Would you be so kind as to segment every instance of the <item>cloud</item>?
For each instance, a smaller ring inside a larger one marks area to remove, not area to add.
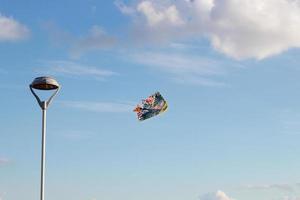
[[[0,166],[3,166],[8,164],[9,162],[10,164],[10,160],[6,158],[0,157]]]
[[[170,75],[170,79],[178,83],[192,85],[208,86],[217,87],[222,87],[228,85],[223,82],[218,80],[220,77],[225,75],[230,68],[234,68],[235,65],[231,63],[232,66],[229,67],[227,63],[218,61],[203,57],[187,53],[177,52],[169,52],[162,51],[158,52],[143,52],[134,54],[129,57],[130,61],[135,63],[141,65],[163,72]]]
[[[184,24],[184,22],[181,18],[179,13],[175,5],[172,5],[161,11],[157,10],[156,9],[151,1],[144,1],[137,5],[137,11],[141,13],[145,16],[149,26],[155,26],[162,23],[164,24],[168,24],[172,26],[179,26]]]
[[[267,184],[263,185],[249,185],[238,188],[240,189],[236,192],[241,200],[244,195],[247,199],[268,199],[289,200],[300,200],[299,191],[299,184]],[[220,190],[215,193],[208,193],[204,195],[200,196],[199,200],[233,200],[235,199],[229,196],[225,193]],[[251,194],[251,198],[249,197]]]
[[[24,25],[17,21],[11,17],[7,17],[3,15],[0,14],[0,42],[9,41],[16,41],[25,39],[29,36],[30,32],[30,30]]]
[[[65,107],[67,107],[77,109],[84,111],[93,112],[97,112],[116,113],[121,113],[132,112],[132,107],[134,106],[123,103],[102,102],[97,102],[81,101],[62,101],[61,104]]]
[[[267,184],[265,185],[249,185],[245,187],[246,189],[261,190],[273,190],[271,189],[279,190],[283,191],[292,192],[294,191],[294,187],[288,184]]]
[[[284,200],[300,200],[300,197],[292,196],[285,196],[281,199]]]
[[[227,196],[224,192],[219,190],[220,191],[215,192],[217,193],[212,194],[208,194],[204,195],[201,197],[200,196],[200,200],[235,200]]]
[[[232,198],[229,198],[224,192],[220,191],[219,190],[216,194],[216,199],[221,200],[232,200]]]
[[[47,22],[42,25],[42,27],[48,34],[54,45],[65,47],[64,46],[68,48],[70,52],[70,56],[75,59],[79,58],[79,57],[88,52],[102,50],[108,50],[114,47],[117,43],[116,37],[110,35],[101,27],[97,25],[93,25],[88,31],[88,33],[78,36],[72,34],[56,25],[55,23],[51,22]]]
[[[140,0],[125,7],[131,10],[130,14],[134,27],[135,36],[139,35],[140,41],[149,42],[151,45],[154,41],[170,43],[175,41],[200,40],[207,37],[216,50],[236,59],[244,59],[251,58],[262,59],[274,55],[279,54],[291,48],[296,48],[300,47],[300,10],[300,0],[246,0],[242,1],[230,0],[200,0],[172,1]],[[132,14],[133,10],[135,10],[135,14]]]
[[[4,196],[6,195],[6,192],[2,192],[2,194],[0,191],[0,200],[4,200]]]
[[[229,85],[224,82],[216,80],[209,78],[198,77],[192,76],[182,76],[180,77],[176,77],[172,78],[173,81],[180,84],[189,85],[197,86],[214,87],[228,87]]]
[[[118,75],[115,72],[97,67],[79,64],[74,62],[66,61],[49,61],[45,62],[47,67],[43,68],[39,68],[37,71],[44,74],[45,73],[49,75],[53,75],[58,76],[56,75],[75,77],[85,77],[94,78],[99,80],[103,80],[103,79],[111,76]]]
[[[261,185],[248,185],[241,188],[241,189],[245,189],[248,191],[253,192],[256,194],[260,194],[261,196],[269,194],[270,196],[269,200],[270,199],[292,200],[300,200],[299,193],[299,185],[297,184],[265,184]],[[270,197],[272,196],[273,198]]]
[[[177,53],[155,52],[146,52],[144,53],[139,53],[132,56],[132,59],[136,62],[141,64],[158,68],[164,71],[170,72],[176,74],[183,74],[189,73],[187,74],[208,75],[214,75],[223,73],[223,69],[218,66],[219,65],[216,61],[212,60],[202,57],[185,54]]]
[[[48,34],[51,41],[51,44],[60,47],[66,45],[70,46],[70,45],[74,43],[76,39],[72,34],[62,29],[56,24],[50,21],[49,21],[41,24],[41,28]]]
[[[128,6],[121,1],[119,0],[114,2],[115,5],[123,14],[130,15],[135,13],[135,9],[131,8],[133,7]]]
[[[78,57],[82,54],[89,51],[109,49],[115,46],[116,42],[116,38],[113,37],[107,34],[100,26],[94,25],[89,31],[89,32],[86,36],[80,37],[73,43],[71,49],[71,53],[73,57]]]

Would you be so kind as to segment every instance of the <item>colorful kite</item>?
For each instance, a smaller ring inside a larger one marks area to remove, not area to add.
[[[137,105],[137,106],[133,111],[137,113],[138,119],[141,121],[148,119],[157,115],[164,112],[168,107],[167,103],[158,91],[156,93],[143,100],[142,101],[141,103]]]

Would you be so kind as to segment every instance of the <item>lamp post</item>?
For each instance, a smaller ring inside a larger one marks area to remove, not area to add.
[[[56,80],[50,77],[38,77],[33,80],[33,81],[29,86],[32,93],[33,94],[42,110],[42,141],[41,162],[41,177],[40,196],[40,200],[44,200],[45,170],[45,153],[46,133],[46,111],[53,98],[58,92],[60,88],[60,86]],[[34,89],[39,90],[55,90],[48,100],[41,101],[37,94],[35,93]]]

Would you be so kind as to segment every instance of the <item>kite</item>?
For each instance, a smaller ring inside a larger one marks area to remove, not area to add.
[[[143,100],[142,101],[141,103],[137,105],[137,106],[133,111],[137,113],[137,116],[140,121],[142,121],[148,119],[166,111],[168,107],[167,103],[159,92],[156,92],[156,93]]]

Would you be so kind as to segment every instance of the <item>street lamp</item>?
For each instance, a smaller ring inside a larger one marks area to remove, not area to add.
[[[29,86],[32,93],[33,94],[42,110],[42,141],[41,162],[41,181],[40,196],[40,200],[44,200],[44,193],[45,173],[45,152],[46,132],[46,111],[53,98],[58,92],[60,88],[60,86],[56,80],[50,77],[38,77],[33,80],[33,81]],[[34,89],[39,90],[55,90],[48,100],[42,101],[40,99],[36,93],[35,93]]]

